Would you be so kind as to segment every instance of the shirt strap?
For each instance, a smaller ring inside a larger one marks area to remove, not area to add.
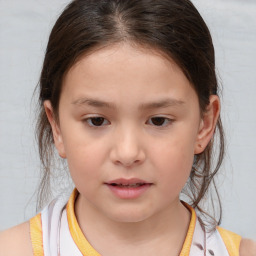
[[[239,256],[239,251],[241,239],[241,236],[238,235],[232,232],[227,230],[220,227],[217,227],[217,229],[221,236],[227,249],[230,256]]]

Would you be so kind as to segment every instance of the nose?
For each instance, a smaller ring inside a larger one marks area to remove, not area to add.
[[[122,165],[125,167],[131,167],[135,165],[139,165],[143,163],[145,159],[145,151],[142,144],[141,140],[141,136],[134,130],[136,129],[130,129],[126,127],[121,130],[115,131],[116,135],[113,142],[110,157],[113,163],[118,165]]]

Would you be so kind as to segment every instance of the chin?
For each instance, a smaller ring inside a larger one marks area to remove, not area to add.
[[[133,211],[130,209],[123,209],[108,215],[108,217],[114,221],[118,222],[127,223],[137,223],[145,220],[149,218],[150,216],[150,214],[146,214],[146,211],[141,210],[137,210],[139,209]]]

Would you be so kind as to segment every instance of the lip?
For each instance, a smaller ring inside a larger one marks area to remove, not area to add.
[[[126,178],[121,178],[119,179],[112,180],[110,181],[105,183],[112,193],[117,197],[121,199],[135,199],[143,195],[143,194],[154,184],[137,178],[125,179]],[[135,185],[133,186],[128,186],[130,185]]]
[[[118,179],[112,180],[106,183],[107,184],[111,185],[112,184],[118,184],[129,185],[138,183],[145,184],[153,184],[151,183],[150,183],[141,179],[135,178],[126,179],[124,178],[120,178]]]

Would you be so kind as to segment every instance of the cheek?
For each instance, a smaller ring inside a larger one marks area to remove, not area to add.
[[[99,172],[101,164],[104,160],[106,154],[102,144],[96,143],[96,141],[92,141],[88,138],[82,138],[75,139],[73,136],[72,140],[66,139],[65,144],[67,159],[69,170],[73,179],[75,183],[79,183],[89,181],[89,182],[100,179]]]
[[[175,181],[182,180],[186,180],[190,173],[193,161],[194,155],[193,157],[193,152],[191,155],[191,150],[184,150],[177,148],[173,150],[170,150],[161,155],[158,162],[160,167],[161,172],[165,173],[165,176],[171,176],[168,178],[170,178]]]
[[[159,173],[158,177],[161,181],[163,185],[163,189],[171,193],[179,193],[184,186],[190,174],[193,162],[194,156],[194,145],[191,140],[189,144],[186,137],[184,140],[174,138],[170,143],[165,143],[158,147],[154,149],[155,151],[155,162],[154,164]]]
[[[85,148],[82,149],[84,150],[77,150],[77,154],[69,154],[67,160],[70,174],[76,188],[83,194],[89,196],[94,196],[92,192],[95,188],[100,186],[101,182],[103,182],[103,177],[101,177],[100,167],[99,160],[100,162],[99,155],[92,152],[96,152],[95,151]]]

